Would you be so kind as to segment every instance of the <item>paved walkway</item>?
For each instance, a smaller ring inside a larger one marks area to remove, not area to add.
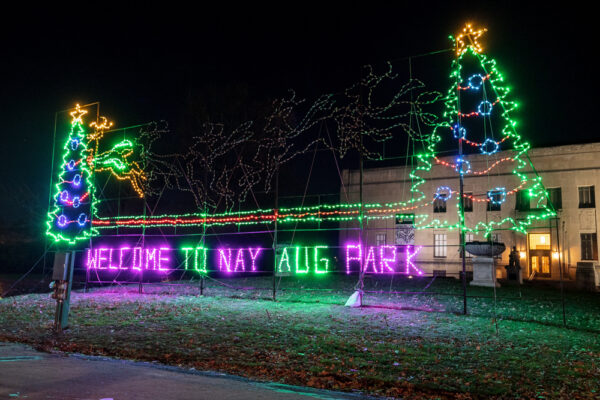
[[[270,383],[259,383],[236,377],[217,374],[197,372],[147,363],[117,360],[97,357],[73,356],[65,356],[38,352],[26,345],[0,342],[0,399],[51,399],[118,400],[151,399],[156,400],[171,399],[184,400],[191,399],[195,400],[208,399],[214,400],[269,399],[283,400],[338,399],[358,399],[355,395]]]

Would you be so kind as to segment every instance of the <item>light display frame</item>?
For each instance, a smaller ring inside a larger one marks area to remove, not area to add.
[[[518,106],[507,98],[510,91],[503,83],[503,77],[496,66],[496,62],[484,55],[478,39],[486,30],[474,30],[469,25],[462,33],[453,38],[457,50],[450,77],[452,84],[444,100],[443,119],[423,141],[426,151],[415,155],[418,164],[409,172],[411,183],[409,200],[385,203],[344,203],[217,213],[199,212],[180,214],[112,216],[97,216],[93,191],[79,196],[74,196],[64,189],[57,194],[57,202],[76,209],[90,197],[90,232],[66,241],[71,244],[107,234],[112,230],[142,230],[167,227],[201,229],[205,232],[208,227],[294,225],[298,223],[355,222],[364,223],[394,218],[399,214],[412,213],[415,229],[461,229],[466,232],[481,233],[487,236],[494,230],[509,229],[522,233],[535,221],[552,217],[557,214],[541,201],[547,197],[539,176],[529,177],[525,171],[527,152],[531,146],[515,131],[516,123],[509,115]],[[540,209],[518,220],[509,216],[500,220],[480,221],[470,227],[461,215],[459,194],[448,185],[438,186],[434,193],[427,195],[422,189],[433,166],[437,164],[463,176],[484,176],[502,163],[517,163],[512,173],[520,179],[520,184],[513,188],[497,187],[486,192],[488,198],[479,198],[474,195],[463,195],[474,201],[498,205],[505,202],[507,197],[521,190],[527,190],[530,197],[536,199]],[[80,133],[66,142],[62,168],[71,172],[80,168],[83,172],[59,183],[78,187],[95,173],[107,172],[120,181],[127,181],[140,198],[145,197],[144,188],[147,176],[140,163],[131,159],[134,153],[135,141],[126,137],[106,151],[99,152],[99,143],[114,124],[103,117],[89,126],[95,129],[86,136]],[[360,267],[358,272],[375,274],[398,273],[392,266],[399,262],[398,248],[404,249],[405,274],[424,275],[414,262],[414,258],[423,246],[397,246],[393,245],[369,246],[359,243],[346,246],[346,273],[350,273],[350,265],[357,261]],[[144,252],[138,247],[123,246],[116,251],[99,248],[92,257],[93,265],[109,267],[91,269],[114,271],[123,270],[123,255],[132,250],[133,262],[131,269],[137,271],[148,270],[164,272],[168,247],[155,247]],[[320,250],[328,249],[326,245],[306,246],[294,245],[283,248],[273,267],[274,272],[306,275],[312,272],[317,275],[330,273],[330,259],[318,256]],[[512,154],[496,160],[484,169],[476,169],[467,156],[459,156],[450,161],[440,159],[435,148],[445,134],[479,151],[480,155],[491,156],[501,152],[503,145],[513,144]],[[264,248],[258,246],[243,248],[225,247],[214,249],[218,255],[218,271],[228,274],[257,271],[257,259]],[[463,121],[489,117],[500,110],[503,122],[501,138],[496,139],[489,137],[480,142],[475,141],[473,131],[465,127]],[[195,271],[203,275],[208,274],[208,246],[183,246],[185,271]],[[457,204],[458,222],[442,221],[420,210],[429,210],[436,199],[453,200]],[[459,106],[461,95],[484,93],[488,85],[496,98],[483,99],[472,109],[463,111]],[[464,57],[474,57],[483,71],[462,77],[462,62]],[[88,220],[80,217],[70,220],[60,215],[52,215],[59,225],[86,224]],[[74,149],[84,145],[88,156],[80,159],[67,159],[68,148]],[[83,126],[82,113],[73,117],[72,126]],[[65,241],[65,237],[48,232],[56,241]],[[496,200],[496,193],[500,193],[500,200]],[[251,257],[248,263],[246,251]],[[308,126],[311,121],[302,121]]]

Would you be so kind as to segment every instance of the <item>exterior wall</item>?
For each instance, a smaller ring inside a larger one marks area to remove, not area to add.
[[[551,273],[549,277],[536,276],[536,279],[558,280],[560,276],[559,259],[563,264],[564,279],[574,279],[577,262],[581,261],[581,233],[596,233],[600,221],[596,209],[599,203],[596,199],[594,208],[579,208],[578,186],[594,186],[596,191],[600,188],[600,143],[573,145],[533,149],[528,152],[531,161],[541,178],[545,189],[561,187],[562,209],[558,210],[558,218],[537,221],[528,229],[529,233],[550,233]],[[445,270],[447,275],[457,276],[461,268],[459,231],[444,229],[423,229],[415,231],[415,244],[423,246],[416,260],[425,273],[432,273],[436,270]],[[410,200],[411,179],[409,175],[413,167],[401,167],[366,169],[363,174],[363,203],[383,203]],[[458,220],[455,203],[453,208],[451,201],[456,201],[460,183],[456,174],[450,174],[448,168],[440,165],[434,165],[429,173],[420,175],[427,180],[419,188],[431,199],[439,186],[449,186],[454,193],[453,199],[448,201],[447,213],[434,213],[432,204],[427,212],[432,216],[455,224]],[[497,186],[504,186],[509,190],[519,185],[519,180],[512,172],[514,162],[503,162],[491,170],[489,175],[477,177],[465,174],[464,191],[482,194]],[[501,206],[501,211],[487,211],[487,201],[473,202],[473,211],[465,213],[466,224],[471,227],[478,221],[500,220],[506,217],[521,218],[529,212],[516,211],[516,196],[511,194]],[[528,236],[512,230],[496,231],[507,248],[498,261],[498,272],[506,275],[503,266],[508,264],[509,250],[514,246],[522,254],[521,263],[526,278],[531,274]],[[395,219],[371,220],[364,225],[364,240],[370,245],[376,245],[377,235],[385,235],[386,244],[395,244]],[[360,172],[353,170],[343,170],[344,186],[341,191],[341,201],[359,202]],[[488,168],[493,159],[500,160],[515,153],[506,150],[490,156],[472,155],[466,157],[471,163],[473,170],[483,170]],[[447,234],[447,257],[434,257],[433,241],[436,233]],[[340,233],[341,245],[350,240],[358,241],[360,230],[346,231],[342,229]],[[358,222],[342,224],[341,228],[359,228]],[[483,235],[474,235],[474,240],[485,240]],[[467,270],[471,270],[471,263],[467,258]],[[448,162],[453,162],[453,158],[440,158]],[[533,176],[533,170],[529,169],[528,175]],[[535,205],[531,204],[533,214]]]

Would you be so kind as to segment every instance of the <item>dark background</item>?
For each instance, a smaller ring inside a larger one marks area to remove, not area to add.
[[[309,100],[323,93],[339,91],[360,79],[363,64],[383,68],[389,59],[399,73],[408,76],[406,57],[452,47],[448,35],[459,31],[467,20],[490,30],[483,36],[484,52],[496,59],[521,106],[518,116],[521,135],[535,147],[596,141],[596,47],[593,12],[571,1],[558,8],[545,3],[503,2],[463,3],[443,2],[407,2],[393,6],[369,2],[327,6],[323,3],[281,3],[274,7],[224,5],[220,8],[191,9],[186,6],[167,8],[142,5],[129,9],[97,3],[91,11],[82,3],[67,10],[22,10],[4,13],[0,26],[1,116],[1,158],[0,235],[4,244],[8,238],[40,243],[43,237],[55,112],[83,103],[101,101],[101,114],[109,116],[121,127],[161,119],[168,120],[175,135],[183,135],[190,104],[202,102],[204,116],[214,122],[252,119],[252,105],[285,95],[290,87]],[[452,53],[414,59],[413,73],[431,88],[446,92]]]

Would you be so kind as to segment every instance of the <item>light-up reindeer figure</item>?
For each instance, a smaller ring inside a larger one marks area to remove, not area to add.
[[[100,122],[91,122],[90,127],[94,128],[93,132],[87,135],[88,145],[88,155],[87,160],[92,172],[110,171],[113,176],[120,180],[129,180],[134,189],[140,197],[144,197],[143,183],[147,178],[139,164],[135,161],[129,161],[128,158],[134,153],[134,144],[130,139],[125,139],[118,143],[109,150],[99,153],[99,143],[103,139],[105,132],[114,124],[104,117],[100,117]]]

